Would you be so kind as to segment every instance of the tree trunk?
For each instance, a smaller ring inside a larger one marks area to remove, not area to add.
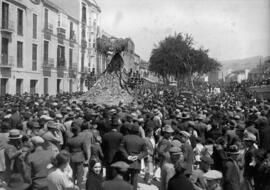
[[[194,81],[192,76],[192,72],[190,70],[189,74],[189,78],[190,84],[191,89],[194,89]]]
[[[169,81],[167,76],[163,76],[163,79],[164,85],[169,85]]]

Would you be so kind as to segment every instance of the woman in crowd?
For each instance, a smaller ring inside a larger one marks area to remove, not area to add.
[[[95,159],[91,159],[89,163],[89,169],[87,177],[86,186],[86,190],[101,190],[102,188],[102,183],[104,180],[102,176],[102,167],[101,163],[98,159],[94,158]]]

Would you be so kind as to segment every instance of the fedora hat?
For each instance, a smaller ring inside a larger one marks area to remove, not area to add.
[[[159,110],[158,109],[154,109],[153,112],[156,116],[157,115],[159,114]]]
[[[181,118],[182,119],[189,119],[190,117],[190,116],[187,112],[183,112]]]
[[[249,141],[256,142],[256,136],[253,134],[249,132],[245,133],[245,135],[243,139],[245,141]]]
[[[21,139],[22,137],[22,136],[19,130],[15,129],[13,129],[9,131],[9,139]]]
[[[58,129],[55,122],[53,121],[48,121],[47,124],[47,128],[50,129]]]
[[[169,133],[173,133],[174,131],[171,126],[171,125],[166,124],[163,129],[163,131]]]
[[[214,170],[210,170],[204,174],[203,173],[203,177],[207,180],[213,180],[222,179],[222,173],[220,171]]]
[[[232,145],[230,146],[229,147],[227,153],[231,155],[235,155],[240,154],[240,153],[239,149],[237,145]]]

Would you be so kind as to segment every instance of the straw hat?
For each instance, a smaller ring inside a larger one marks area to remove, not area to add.
[[[21,139],[22,137],[21,132],[20,134],[20,130],[14,129],[13,129],[9,131],[9,139]]]

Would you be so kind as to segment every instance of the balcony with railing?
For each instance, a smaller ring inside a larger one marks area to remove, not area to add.
[[[14,57],[12,56],[10,56],[3,54],[1,56],[0,68],[11,68],[13,66],[14,62]]]
[[[90,27],[90,31],[93,35],[95,32],[95,27],[96,26],[92,25]]]
[[[13,56],[3,55],[1,56],[0,71],[2,77],[10,78],[11,76],[11,68],[13,67],[14,63],[14,61]]]
[[[76,78],[77,73],[78,69],[77,66],[72,66],[71,68],[70,66],[68,70],[69,74],[69,78]]]
[[[87,42],[85,38],[82,38],[81,43],[81,45],[82,49],[86,49],[87,47]]]
[[[65,37],[66,33],[65,29],[58,27],[57,30],[58,43],[59,43],[63,44],[64,42]]]
[[[53,67],[54,69],[54,59],[52,58],[47,59],[49,60],[44,60],[43,67],[43,75],[49,77],[51,76],[51,71]]]
[[[57,68],[56,66],[57,73],[57,77],[60,78],[64,78],[64,72],[66,69],[66,62],[64,57],[58,57],[57,60]]]
[[[76,37],[75,32],[73,29],[70,33],[69,42],[70,47],[74,47],[74,45],[76,42]]]
[[[73,29],[70,33],[70,41],[74,43],[76,42],[76,38],[75,31]]]
[[[64,78],[64,72],[66,71],[66,67],[61,65],[58,65],[56,69],[57,69],[57,77],[60,78]]]
[[[84,80],[87,76],[88,71],[88,67],[81,67],[81,72],[80,72],[82,80],[83,78]]]
[[[44,29],[44,38],[48,40],[51,40],[51,36],[53,33],[53,24],[45,24]]]
[[[14,28],[15,24],[14,26],[14,21],[10,20],[2,19],[1,32],[7,33],[8,34],[12,34],[10,33],[14,32]]]

